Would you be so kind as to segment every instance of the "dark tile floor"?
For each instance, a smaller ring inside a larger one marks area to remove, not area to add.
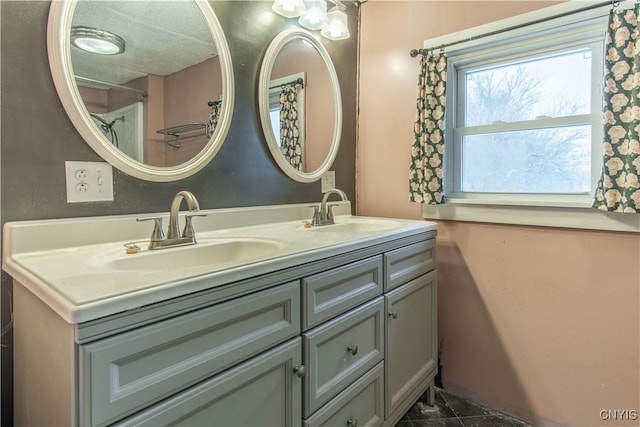
[[[524,422],[462,398],[438,388],[435,388],[435,406],[431,407],[419,400],[396,425],[396,427],[533,427]]]

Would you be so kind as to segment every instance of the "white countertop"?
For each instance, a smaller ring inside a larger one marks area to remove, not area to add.
[[[136,218],[153,216],[157,214],[129,215],[16,222],[5,223],[3,234],[3,268],[21,285],[29,289],[69,323],[79,323],[281,269],[396,239],[416,233],[435,230],[437,226],[433,222],[409,220],[351,217],[349,202],[341,202],[336,209],[336,226],[305,228],[302,221],[311,218],[312,209],[307,205],[286,205],[200,211],[208,217],[193,219],[198,244],[152,251],[146,249],[152,226],[149,222],[137,222]],[[242,262],[227,258],[209,263],[179,263],[189,259],[189,251],[200,251],[210,245],[236,240],[269,244],[264,254],[259,251]],[[159,256],[161,261],[158,268],[149,267],[147,262],[143,268],[123,268],[122,265],[134,264],[143,257]],[[124,243],[137,242],[141,252],[126,256]],[[357,231],[342,226],[350,222],[357,222]]]

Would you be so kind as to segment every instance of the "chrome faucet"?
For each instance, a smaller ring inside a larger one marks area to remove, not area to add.
[[[333,188],[329,190],[323,194],[322,200],[320,206],[312,206],[315,207],[313,217],[311,221],[311,225],[314,226],[330,225],[335,223],[332,208],[337,205],[328,204],[328,199],[332,194],[336,194],[340,196],[343,201],[348,201],[346,194],[341,190]]]
[[[202,214],[185,215],[185,225],[181,235],[179,229],[179,212],[183,199],[187,204],[188,212],[199,212],[199,206],[198,201],[192,193],[188,191],[180,191],[173,198],[169,214],[169,222],[166,239],[162,227],[162,217],[138,218],[137,221],[141,221],[154,220],[154,227],[148,249],[152,250],[184,245],[191,245],[197,243],[192,222],[193,216],[207,216]]]

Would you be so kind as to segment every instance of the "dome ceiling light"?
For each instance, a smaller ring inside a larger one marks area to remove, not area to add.
[[[74,26],[71,30],[71,43],[78,48],[91,53],[103,55],[115,55],[124,53],[125,49],[125,42],[123,38],[114,33],[104,30],[92,27],[80,26]]]

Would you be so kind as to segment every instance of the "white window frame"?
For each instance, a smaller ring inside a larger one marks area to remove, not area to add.
[[[592,124],[592,173],[590,194],[544,194],[466,193],[459,191],[460,185],[458,181],[462,133],[456,129],[456,117],[463,112],[463,106],[459,105],[456,89],[457,78],[463,78],[465,68],[505,61],[545,54],[563,47],[590,45],[593,53],[592,70],[595,76],[602,75],[603,63],[604,38],[610,6],[573,14],[531,25],[523,25],[585,7],[585,2],[569,2],[436,39],[424,41],[425,49],[517,26],[521,27],[491,36],[454,45],[445,49],[448,56],[447,97],[444,171],[445,205],[423,205],[423,216],[428,219],[443,219],[500,223],[640,232],[640,215],[608,213],[591,208],[593,191],[599,177],[602,159],[602,84],[600,80],[592,98],[592,114],[583,118]]]
[[[600,30],[600,37],[594,37],[580,41],[566,41],[557,36],[552,49],[545,43],[516,43],[517,53],[503,54],[500,49],[492,49],[493,53],[478,53],[484,58],[499,58],[498,64],[518,61],[533,57],[542,57],[561,50],[568,51],[583,48],[591,48],[592,52],[591,70],[593,83],[590,109],[592,113],[568,117],[549,118],[487,125],[464,127],[465,104],[463,91],[453,91],[449,105],[453,108],[446,110],[454,114],[448,114],[447,126],[445,134],[449,135],[446,162],[445,194],[452,199],[466,199],[471,203],[504,203],[518,205],[549,205],[586,207],[590,206],[600,173],[602,154],[603,127],[602,122],[602,83],[596,76],[602,76],[604,39]],[[589,191],[583,194],[515,193],[490,193],[464,192],[461,188],[462,141],[465,135],[527,130],[557,126],[591,124],[592,129],[591,158],[591,183]],[[454,80],[448,89],[464,88],[466,71],[496,64],[495,59],[478,61],[473,59],[474,54],[466,54],[463,59],[454,56],[449,59],[450,65],[448,78]],[[526,54],[520,53],[524,49]]]

